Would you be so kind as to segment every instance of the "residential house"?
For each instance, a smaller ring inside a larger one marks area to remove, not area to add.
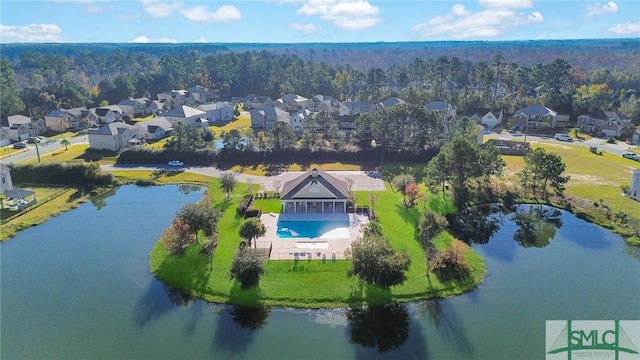
[[[425,105],[426,109],[435,113],[440,114],[446,117],[446,119],[450,119],[455,117],[457,112],[457,108],[453,105],[443,101],[433,101]]]
[[[39,135],[46,132],[46,124],[44,119],[40,119],[32,118],[26,116],[20,115],[7,116],[7,118],[9,127],[16,125],[21,124],[27,125],[31,131],[31,135],[34,136]]]
[[[121,101],[116,105],[122,110],[122,116],[128,116],[131,118],[138,116],[147,116],[155,112],[150,108],[151,104],[151,100],[145,97],[140,98],[135,98],[126,99]]]
[[[264,107],[262,108],[253,110],[250,112],[251,122],[251,126],[255,129],[263,129],[267,130],[272,128],[274,123],[278,121],[289,123],[289,113],[279,108],[273,107]]]
[[[337,100],[331,96],[327,95],[316,95],[311,98],[310,110],[314,112],[323,112],[321,111],[327,112],[333,114],[338,112],[341,105],[340,101]]]
[[[11,140],[9,138],[9,127],[5,127],[4,126],[0,127],[0,146],[5,146],[10,144],[11,142]]]
[[[32,132],[28,124],[15,124],[7,128],[8,136],[9,140],[13,142],[19,142],[27,139],[31,136],[33,136]]]
[[[355,121],[360,115],[365,114],[374,114],[380,111],[381,107],[380,105],[375,105],[371,103],[363,102],[346,102],[341,105],[338,111],[334,116],[339,125],[340,129],[349,131],[355,129]]]
[[[390,108],[394,106],[403,104],[407,104],[406,101],[397,97],[392,97],[390,98],[389,98],[380,103],[380,106],[384,108]]]
[[[520,131],[527,129],[541,129],[544,123],[551,128],[556,127],[556,120],[558,113],[546,107],[539,105],[531,105],[517,111],[513,117],[513,125],[517,127]]]
[[[89,149],[118,151],[124,148],[130,147],[135,140],[136,135],[138,135],[138,127],[118,122],[107,124],[97,129],[88,130]]]
[[[206,116],[206,112],[197,109],[186,105],[181,105],[173,109],[163,113],[161,115],[171,122],[174,126],[179,123],[189,126],[193,126],[197,120]]]
[[[503,97],[510,93],[510,91],[509,87],[505,84],[501,82],[496,83],[498,84],[493,84],[491,87],[491,94],[493,99],[498,99]]]
[[[640,169],[634,169],[632,173],[632,177],[631,184],[629,191],[630,197],[638,201],[640,201]]]
[[[121,120],[123,116],[123,112],[121,108],[117,105],[111,105],[107,106],[94,108],[89,110],[89,117],[94,124],[107,124],[115,122]]]
[[[284,213],[346,213],[349,194],[347,182],[339,179],[321,170],[315,168],[291,180],[284,183],[281,199]]]
[[[503,111],[499,109],[475,108],[466,110],[463,115],[468,118],[475,121],[479,124],[483,124],[488,128],[492,128],[499,124],[503,122]]]
[[[616,137],[621,135],[621,127],[623,122],[631,120],[620,113],[612,111],[596,111],[592,113],[578,116],[577,122],[577,126],[582,131],[588,133],[593,133],[602,132],[611,137]]]
[[[172,130],[173,130],[171,122],[165,118],[161,116],[150,120],[137,122],[136,125],[139,129],[138,132],[143,139],[154,141],[159,140],[166,137],[170,135]]]
[[[310,116],[312,112],[308,109],[304,109],[290,115],[289,118],[289,124],[294,131],[299,132],[303,131],[304,126],[303,124],[305,119],[309,117]]]
[[[193,124],[194,127],[199,128],[207,128],[209,125],[209,121],[205,118],[201,118],[203,117],[196,119]]]
[[[289,112],[293,112],[308,108],[312,105],[310,100],[306,98],[296,94],[286,94],[280,98],[273,101],[273,106],[284,110]]]
[[[204,104],[212,100],[214,95],[211,89],[204,87],[200,85],[196,85],[191,87],[186,90],[187,94],[187,98],[186,103],[193,105]]]
[[[55,131],[62,132],[68,129],[78,129],[83,128],[83,122],[88,115],[89,111],[84,107],[78,107],[80,108],[66,109],[60,109],[54,110],[47,114],[45,116],[46,127],[51,130]]]
[[[157,94],[158,100],[165,100],[165,108],[172,109],[186,104],[187,98],[187,90],[171,90],[161,93]]]
[[[8,191],[12,190],[13,186],[10,172],[11,170],[12,169],[8,166],[3,164],[0,164],[0,194],[4,194]]]
[[[165,108],[166,100],[154,100],[149,103],[148,113],[151,114],[156,114],[156,115],[168,109],[169,108]]]
[[[197,109],[205,112],[207,114],[203,116],[211,122],[227,121],[231,121],[234,117],[234,107],[231,103],[227,102],[219,102],[215,103],[204,104],[197,106]]]
[[[262,96],[251,94],[244,98],[243,103],[243,108],[246,110],[258,109],[264,107],[269,107],[273,106],[273,101],[270,97],[266,96]]]

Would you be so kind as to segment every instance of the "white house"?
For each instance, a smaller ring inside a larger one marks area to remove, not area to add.
[[[219,102],[213,103],[199,105],[196,109],[203,111],[207,114],[203,117],[212,122],[227,121],[231,121],[234,117],[234,107],[231,103],[225,102]]]
[[[171,122],[173,126],[179,123],[189,126],[194,126],[198,119],[206,117],[206,112],[197,109],[186,105],[181,105],[171,110],[163,113],[160,115],[165,118]]]
[[[474,120],[479,124],[481,124],[491,128],[503,122],[503,110],[497,109],[475,108],[477,109],[470,109],[464,112],[464,116],[472,120]]]
[[[4,194],[8,191],[13,189],[13,186],[10,172],[11,170],[9,166],[2,164],[0,164],[0,194]]]
[[[107,124],[115,122],[120,120],[123,116],[123,112],[121,108],[117,105],[109,105],[107,106],[94,108],[89,110],[89,115],[92,120],[95,124]]]
[[[314,168],[291,180],[284,183],[283,188],[283,194],[281,198],[284,213],[346,213],[349,194],[347,182],[336,178],[319,169]]]
[[[173,129],[170,121],[163,117],[157,117],[151,120],[137,122],[135,126],[139,128],[138,132],[140,136],[147,140],[159,140],[169,135]]]
[[[15,142],[26,140],[33,135],[31,131],[28,124],[15,124],[7,128],[8,137],[10,141]]]
[[[165,103],[165,108],[173,108],[178,107],[185,104],[187,100],[188,95],[186,90],[171,90],[161,93],[157,94],[158,100],[164,100],[166,104]]]
[[[88,131],[89,149],[116,151],[131,146],[133,140],[138,133],[138,127],[123,123],[117,122],[104,125],[97,129]]]
[[[289,124],[293,130],[298,132],[302,131],[304,127],[303,124],[304,120],[310,116],[312,112],[308,109],[303,109],[289,116]]]
[[[630,119],[620,113],[612,111],[596,111],[591,113],[578,116],[577,123],[577,127],[581,129],[581,131],[589,133],[603,132],[607,136],[616,137],[621,135],[621,125],[626,121],[630,121]]]
[[[187,97],[186,101],[190,104],[203,104],[208,102],[213,96],[213,92],[208,88],[204,87],[200,85],[196,85],[187,89],[186,88]]]
[[[46,124],[44,119],[40,119],[32,118],[26,116],[20,115],[14,115],[12,116],[8,116],[7,118],[9,126],[10,127],[21,124],[27,125],[32,132],[31,136],[32,135],[39,135],[46,132]]]
[[[640,169],[634,169],[632,173],[632,177],[630,189],[630,197],[636,200],[640,201]]]

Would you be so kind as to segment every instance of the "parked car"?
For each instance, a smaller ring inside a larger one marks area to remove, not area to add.
[[[565,141],[573,141],[573,139],[569,136],[566,134],[560,133],[556,133],[554,137],[556,140]]]
[[[40,137],[36,137],[33,136],[29,137],[27,141],[34,144],[36,143],[40,143],[42,142],[42,138]]]
[[[14,143],[13,146],[14,149],[23,149],[27,148],[27,144],[23,142],[16,142],[18,143]]]
[[[628,152],[627,153],[623,153],[622,156],[626,158],[638,161],[640,161],[640,155],[634,153]]]
[[[180,167],[184,166],[184,162],[176,160],[171,160],[173,161],[169,161],[168,164],[170,166],[176,167]]]

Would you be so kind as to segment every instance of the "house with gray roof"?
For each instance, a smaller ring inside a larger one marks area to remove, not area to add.
[[[121,101],[116,105],[122,110],[122,116],[128,116],[132,118],[136,116],[146,116],[154,112],[150,108],[151,104],[151,100],[145,97],[135,98],[126,99]]]
[[[161,113],[161,116],[165,118],[171,122],[173,126],[179,123],[189,126],[194,126],[194,125],[198,119],[206,117],[206,112],[197,109],[186,105],[181,105],[166,112]]]
[[[89,112],[85,107],[77,107],[79,108],[67,109],[56,109],[45,115],[45,122],[48,129],[55,131],[62,132],[68,129],[79,129],[83,127],[83,120],[88,116]]]
[[[443,101],[433,101],[425,105],[425,109],[434,113],[443,115],[448,119],[456,117],[457,112],[457,108],[453,105]]]
[[[141,137],[147,140],[152,141],[156,141],[164,138],[170,135],[173,129],[171,122],[165,118],[160,116],[150,120],[137,122],[135,126],[139,128],[138,132]]]
[[[311,98],[309,109],[314,112],[319,112],[323,111],[334,114],[338,112],[342,104],[337,100],[331,96],[327,95],[316,95]]]
[[[531,129],[540,129],[545,123],[551,128],[556,127],[557,112],[541,105],[531,105],[517,111],[514,115],[512,123],[520,130]]]
[[[44,119],[31,118],[26,116],[20,115],[13,115],[7,117],[9,127],[16,125],[27,125],[31,131],[32,135],[39,135],[46,132],[46,124]]]
[[[294,131],[299,132],[303,131],[304,125],[303,126],[305,119],[306,119],[310,116],[312,112],[308,109],[303,109],[299,111],[290,115],[289,118],[289,124]]]
[[[503,111],[499,109],[477,108],[473,108],[471,109],[467,109],[463,114],[463,116],[475,121],[479,124],[485,125],[487,127],[492,128],[499,124],[503,122]]]
[[[265,107],[261,108],[250,111],[251,123],[252,128],[256,129],[265,130],[271,129],[276,121],[283,122],[289,124],[289,113],[279,108],[273,107]]]
[[[321,170],[315,168],[306,172],[295,178],[284,183],[281,197],[283,212],[288,214],[311,213],[346,213],[349,194],[348,186],[347,182],[339,179]]]
[[[273,106],[284,110],[289,112],[293,112],[308,108],[310,107],[311,101],[306,98],[296,94],[286,94],[280,98],[273,101]]]
[[[157,94],[157,100],[165,100],[165,108],[173,109],[174,108],[186,104],[187,99],[188,95],[187,90],[181,90],[172,90],[164,92]]]
[[[268,96],[259,96],[261,95],[250,94],[244,98],[243,103],[243,108],[248,111],[248,110],[257,109],[264,107],[269,107],[273,106],[273,100]]]
[[[631,119],[615,111],[602,111],[598,110],[589,114],[580,115],[577,119],[577,126],[582,131],[588,133],[593,133],[602,132],[611,137],[616,137],[621,135],[621,126],[626,121],[631,121]]]
[[[234,118],[234,107],[231,103],[227,102],[219,102],[215,103],[202,104],[196,107],[197,109],[205,112],[207,114],[203,117],[211,122],[230,121]]]
[[[117,151],[132,146],[133,141],[138,134],[138,127],[119,122],[107,124],[97,129],[88,130],[89,149],[102,150]]]
[[[193,105],[204,104],[212,100],[214,95],[213,91],[211,89],[204,87],[200,85],[196,85],[186,89],[187,98],[186,103]]]
[[[123,110],[117,105],[107,105],[109,106],[98,107],[90,109],[88,115],[91,120],[94,124],[106,124],[115,122],[121,120],[123,116]]]
[[[394,106],[403,104],[407,104],[408,103],[404,100],[400,98],[396,97],[393,97],[389,98],[380,103],[380,107],[381,106],[384,108],[390,108]]]

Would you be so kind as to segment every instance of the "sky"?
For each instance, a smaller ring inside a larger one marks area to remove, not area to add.
[[[243,43],[377,42],[465,40],[487,40],[491,41],[567,39],[640,38],[640,0],[609,1],[495,0],[414,0],[410,1],[336,0],[212,0],[206,1],[176,0],[0,0],[0,43],[35,42],[104,42]]]

